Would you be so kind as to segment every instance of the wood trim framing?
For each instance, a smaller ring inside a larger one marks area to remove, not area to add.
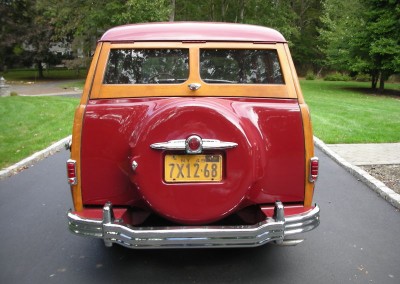
[[[281,62],[282,71],[286,84],[278,85],[259,85],[255,84],[241,85],[238,89],[238,85],[226,84],[208,84],[201,80],[199,72],[199,52],[200,48],[227,48],[227,43],[179,42],[156,42],[120,43],[113,44],[105,41],[99,59],[99,68],[96,72],[94,79],[93,87],[90,96],[91,99],[117,98],[136,97],[157,97],[196,96],[200,97],[207,96],[232,97],[259,97],[282,98],[297,98],[295,87],[292,82],[292,74],[287,62]],[[190,67],[188,80],[180,84],[163,84],[129,85],[111,85],[103,84],[103,79],[110,49],[115,48],[189,48],[189,53]],[[286,60],[285,48],[283,43],[271,44],[235,43],[229,43],[229,48],[233,49],[273,49],[277,50],[280,60]],[[196,91],[191,91],[188,86],[190,83],[198,83],[202,86]]]
[[[81,140],[83,121],[86,106],[88,102],[89,98],[89,94],[91,93],[93,80],[98,64],[98,60],[102,47],[103,43],[99,43],[96,49],[87,77],[84,87],[83,92],[79,106],[75,109],[74,123],[72,133],[72,138],[71,159],[76,160],[77,181],[77,185],[71,185],[71,190],[74,207],[75,211],[79,211],[83,210],[83,206],[81,186]]]
[[[312,201],[314,190],[315,183],[309,181],[310,171],[310,160],[314,155],[314,151],[313,136],[311,120],[308,106],[304,103],[300,105],[301,114],[302,116],[305,144],[305,193],[304,206],[312,206]]]

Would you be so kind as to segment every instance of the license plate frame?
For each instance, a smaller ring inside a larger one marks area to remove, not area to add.
[[[168,183],[185,183],[208,182],[218,182],[222,181],[223,175],[223,156],[220,154],[198,154],[194,155],[180,154],[167,154],[164,158],[164,180]]]

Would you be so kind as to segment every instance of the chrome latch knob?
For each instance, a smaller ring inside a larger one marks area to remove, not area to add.
[[[199,89],[201,86],[201,84],[197,83],[190,83],[188,86],[191,91],[195,91]]]

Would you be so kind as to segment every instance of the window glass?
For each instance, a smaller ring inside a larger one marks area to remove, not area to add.
[[[276,50],[256,50],[234,49],[201,49],[200,54],[200,72],[202,80],[208,83],[259,84],[284,84],[284,80],[282,74],[281,69]]]
[[[187,80],[189,72],[189,54],[188,49],[111,49],[107,64],[104,80],[104,84],[176,84],[181,83]]]

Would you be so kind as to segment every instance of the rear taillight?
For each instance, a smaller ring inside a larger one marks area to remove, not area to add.
[[[310,160],[310,173],[309,180],[310,182],[314,182],[316,181],[318,177],[319,165],[319,159],[316,157],[312,157]]]
[[[67,168],[67,173],[68,183],[71,185],[76,185],[77,183],[76,166],[76,161],[71,159],[69,159],[66,164]]]

